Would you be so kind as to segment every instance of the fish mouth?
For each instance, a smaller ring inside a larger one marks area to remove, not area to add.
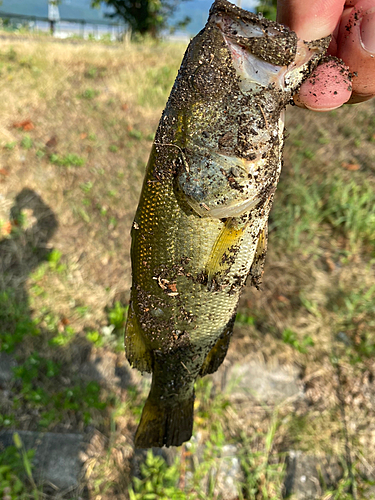
[[[284,26],[239,8],[225,0],[216,0],[210,11],[210,19],[221,32],[231,55],[233,65],[240,79],[239,83],[241,90],[245,93],[260,91],[267,87],[282,90],[295,90],[301,82],[301,76],[311,64],[314,59],[325,51],[328,43],[305,42],[299,39],[295,33],[288,28]]]

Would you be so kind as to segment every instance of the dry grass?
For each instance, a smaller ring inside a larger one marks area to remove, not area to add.
[[[180,63],[184,47],[176,44],[115,45],[54,43],[48,39],[13,40],[3,41],[0,57],[2,118],[0,128],[0,266],[3,272],[0,290],[12,288],[25,313],[9,307],[9,315],[0,318],[2,329],[34,320],[40,333],[14,345],[20,363],[27,361],[34,351],[63,366],[60,381],[63,387],[76,383],[74,373],[101,357],[113,360],[114,366],[126,366],[119,335],[106,343],[88,341],[108,328],[108,309],[117,301],[127,304],[130,284],[130,229],[140,190],[145,166],[158,120]],[[261,293],[247,286],[239,306],[244,317],[253,317],[252,325],[237,323],[227,363],[241,362],[243,357],[298,368],[304,400],[288,401],[278,409],[278,427],[272,438],[272,461],[289,448],[346,455],[342,410],[344,405],[353,457],[375,466],[375,446],[370,446],[374,414],[375,294],[370,291],[375,281],[373,226],[375,138],[374,102],[348,107],[323,116],[294,109],[289,115],[285,165],[271,220],[270,248]],[[133,431],[143,396],[101,381],[99,399],[107,404],[102,409],[88,406],[90,422],[98,431],[87,452],[84,474],[92,498],[119,498],[129,481]],[[251,408],[227,404],[204,387],[198,391],[196,429],[209,439],[211,433],[222,429],[227,439],[238,441],[243,432],[251,449],[262,450],[275,414],[273,406],[255,405]],[[12,401],[2,402],[6,414],[13,414],[15,426],[26,429],[39,429],[43,408],[23,398],[15,410]],[[68,408],[62,407],[58,421],[51,417],[44,429],[85,431],[87,422],[79,411]],[[278,483],[269,479],[268,490],[273,493]],[[40,384],[52,390],[46,378],[40,379]],[[346,198],[340,195],[351,186]],[[14,205],[22,215],[15,217]],[[140,378],[133,374],[137,386]]]

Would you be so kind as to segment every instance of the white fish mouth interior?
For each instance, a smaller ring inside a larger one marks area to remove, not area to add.
[[[271,84],[280,89],[284,89],[285,74],[287,71],[287,66],[280,66],[264,61],[251,53],[246,49],[237,44],[224,35],[223,35],[232,56],[232,62],[235,69],[240,78],[239,86],[244,93],[263,89]]]
[[[245,22],[240,19],[233,20],[229,17],[225,16],[218,16],[215,21],[220,30],[232,56],[232,61],[237,73],[241,77],[240,87],[243,92],[256,91],[273,84],[278,88],[284,89],[284,84],[285,74],[287,70],[287,66],[279,66],[265,61],[254,55],[248,50],[226,36],[225,33],[232,33],[233,35],[245,38],[260,38],[265,37],[264,31],[257,25]],[[270,27],[267,31],[267,36],[280,35],[278,31]]]
[[[253,54],[234,40],[230,38],[230,32],[235,36],[246,38],[259,38],[280,35],[280,33],[277,29],[270,27],[267,30],[267,34],[257,25],[243,21],[240,19],[233,20],[228,16],[216,16],[215,22],[222,33],[224,39],[232,56],[232,63],[240,79],[239,87],[244,93],[260,91],[264,88],[269,87],[271,84],[274,88],[284,90],[289,87],[294,87],[295,82],[299,82],[301,73],[305,70],[305,66],[310,60],[314,51],[319,52],[318,48],[312,49],[302,40],[298,39],[295,57],[293,62],[287,66],[281,66],[267,62]]]

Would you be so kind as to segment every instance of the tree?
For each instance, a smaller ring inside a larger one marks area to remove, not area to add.
[[[176,10],[179,0],[92,0],[92,6],[97,7],[103,3],[113,8],[114,12],[105,16],[113,18],[118,17],[124,20],[130,27],[133,33],[138,33],[142,35],[149,34],[154,37],[158,35],[162,29],[167,28],[167,21]],[[181,27],[187,24],[191,19],[187,17],[182,21],[174,26]]]
[[[276,19],[277,4],[277,0],[260,0],[259,4],[256,8],[256,12],[259,13],[263,13],[264,17],[275,21]]]

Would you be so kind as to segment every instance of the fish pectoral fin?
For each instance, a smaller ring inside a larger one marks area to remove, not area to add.
[[[183,442],[187,441],[191,438],[193,427],[194,397],[194,393],[188,399],[175,401],[173,405],[163,400],[152,398],[152,389],[143,409],[141,420],[136,432],[135,439],[135,448],[146,448],[168,446],[180,446]]]
[[[126,356],[131,366],[135,367],[142,372],[152,372],[153,360],[152,351],[147,348],[142,332],[132,305],[129,308],[129,312],[125,332],[125,342]]]
[[[251,266],[249,274],[251,281],[252,285],[259,289],[261,282],[262,277],[264,270],[265,260],[267,251],[268,239],[268,223],[266,223],[264,227],[260,232],[257,246],[253,262]]]
[[[236,227],[233,218],[227,219],[214,244],[205,268],[205,273],[208,278],[208,284],[211,283],[214,276],[223,275],[229,270],[233,263],[236,253],[238,252],[240,243],[246,226]]]
[[[235,312],[230,320],[227,324],[222,334],[209,352],[203,364],[198,375],[202,377],[208,374],[215,373],[224,360],[228,350],[235,320],[236,314]]]

